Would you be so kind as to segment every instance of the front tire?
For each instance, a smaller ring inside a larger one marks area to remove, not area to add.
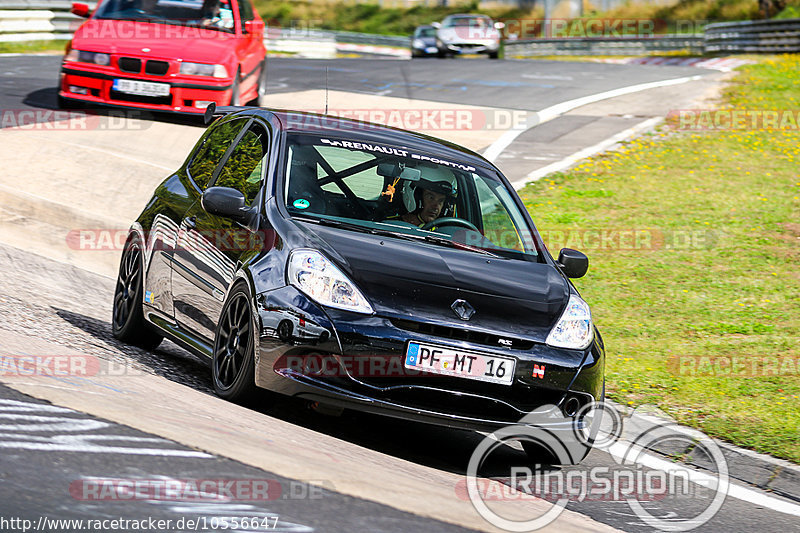
[[[240,92],[241,88],[241,75],[238,69],[231,89],[231,96],[229,104],[231,106],[241,106],[241,96]]]
[[[256,88],[256,97],[247,104],[254,105],[261,107],[266,107],[267,81],[267,71],[266,56],[262,61],[259,68],[258,80]]]
[[[251,398],[256,391],[254,374],[257,327],[248,286],[243,283],[236,286],[231,292],[222,312],[216,329],[212,365],[212,378],[215,391],[219,396],[232,402],[241,403]]]
[[[266,107],[267,85],[268,81],[267,76],[267,61],[265,57],[261,64],[261,69],[259,75],[257,105],[261,107]]]
[[[143,260],[143,247],[138,236],[132,235],[128,240],[120,262],[120,266],[114,295],[112,317],[112,333],[114,337],[126,343],[131,344],[150,351],[156,348],[163,340],[163,336],[155,332],[150,325],[145,321],[142,307],[144,287],[143,278],[144,265]]]

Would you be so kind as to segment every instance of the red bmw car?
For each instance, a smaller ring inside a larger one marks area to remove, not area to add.
[[[252,0],[101,0],[93,14],[85,4],[73,3],[72,12],[89,19],[82,24],[67,47],[60,74],[59,103],[61,107],[70,107],[79,102],[184,113],[203,113],[210,102],[220,105],[237,105],[260,100],[266,91],[266,50],[263,43],[264,23],[253,7]]]

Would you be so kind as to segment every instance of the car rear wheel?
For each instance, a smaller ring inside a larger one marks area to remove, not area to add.
[[[143,294],[143,247],[138,237],[134,235],[128,239],[120,264],[113,302],[112,323],[112,333],[114,337],[124,342],[149,350],[155,349],[163,340],[163,336],[155,332],[149,324],[145,321],[142,308]]]
[[[291,341],[293,327],[291,322],[288,320],[284,320],[278,325],[277,332],[279,338],[285,342]]]
[[[255,336],[257,332],[254,314],[252,308],[250,292],[246,284],[242,283],[233,289],[223,309],[216,329],[212,365],[212,376],[215,392],[221,397],[234,402],[242,402],[248,400],[256,391],[254,375]]]

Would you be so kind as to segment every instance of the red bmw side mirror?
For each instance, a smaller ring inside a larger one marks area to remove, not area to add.
[[[72,3],[71,12],[72,13],[80,17],[87,18],[90,16],[90,9],[87,4],[79,3]]]
[[[246,21],[244,26],[245,32],[253,34],[262,34],[265,26],[263,20],[254,20]]]

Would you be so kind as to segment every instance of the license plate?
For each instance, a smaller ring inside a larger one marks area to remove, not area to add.
[[[426,50],[427,53],[434,53],[438,51],[439,50],[435,47],[427,47]]]
[[[158,83],[135,80],[115,79],[113,83],[113,89],[120,92],[137,95],[148,96],[168,96],[170,93],[170,84],[166,83]]]
[[[455,348],[410,342],[407,349],[404,366],[411,369],[422,370],[433,373],[470,379],[505,385],[512,385],[516,361],[511,358],[488,355],[480,353],[460,350]]]

